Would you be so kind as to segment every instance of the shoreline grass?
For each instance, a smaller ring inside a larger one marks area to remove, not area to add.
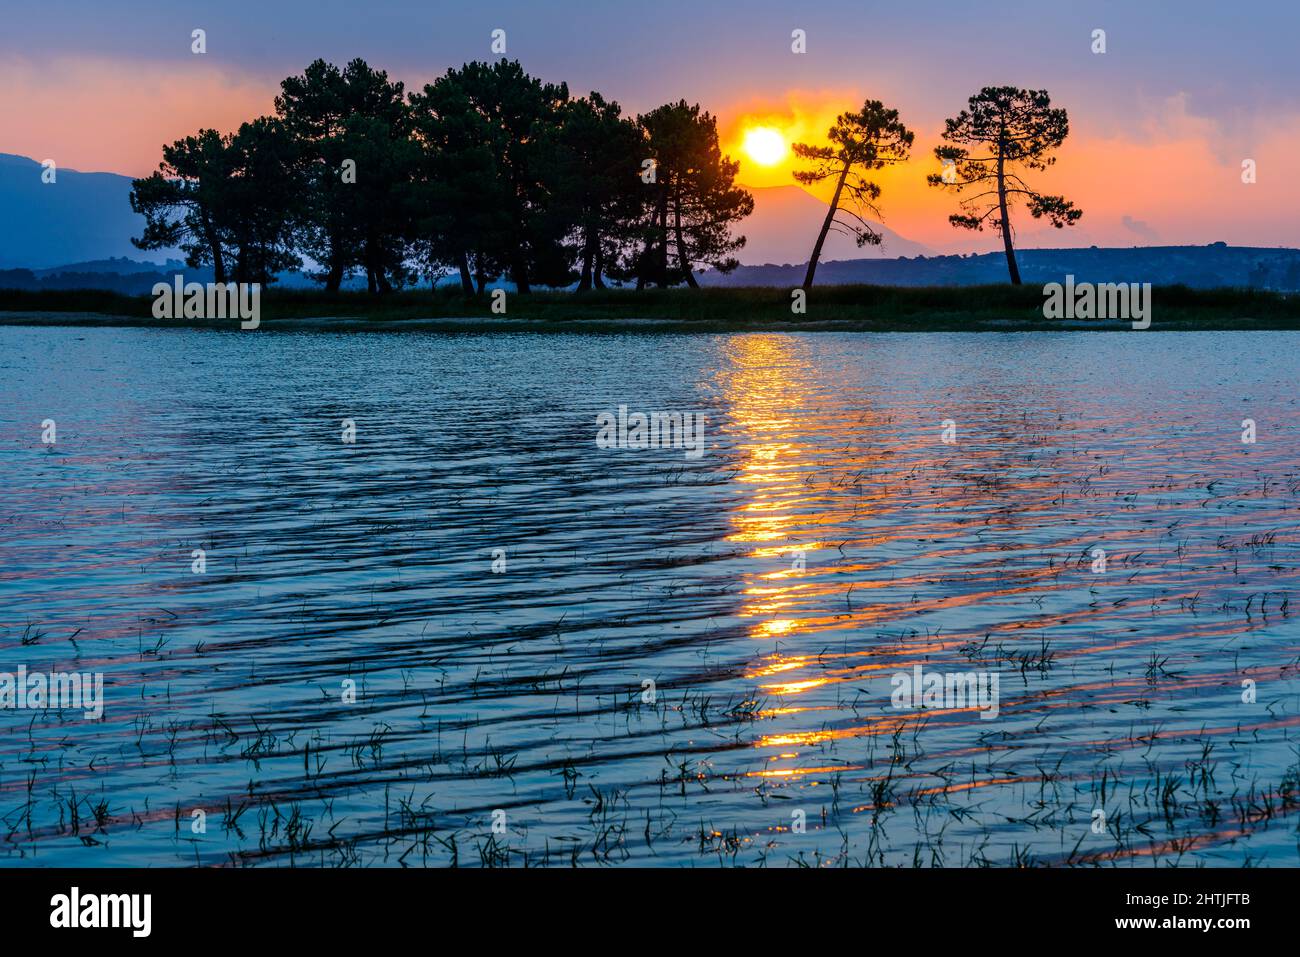
[[[713,287],[700,289],[551,291],[507,295],[505,315],[493,314],[490,295],[467,298],[457,289],[417,289],[377,296],[362,292],[327,293],[317,290],[269,289],[261,297],[261,328],[312,329],[462,331],[499,330],[549,332],[576,331],[718,332],[783,331],[913,331],[1130,330],[1126,320],[1049,320],[1042,317],[1043,293],[1039,286],[912,287],[845,285],[813,288],[804,314],[792,314],[790,290],[766,287]],[[1166,285],[1152,290],[1152,330],[1300,330],[1300,296],[1257,289],[1197,289]],[[237,320],[157,320],[152,317],[152,297],[91,290],[0,290],[0,325],[139,326],[182,328],[238,328]]]

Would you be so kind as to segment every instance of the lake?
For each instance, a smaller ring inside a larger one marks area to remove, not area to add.
[[[1300,605],[1296,593],[1300,508],[1300,333],[753,334],[728,336],[357,333],[0,327],[0,671],[14,677],[0,724],[0,853],[7,865],[664,866],[1296,865],[1300,790]],[[53,675],[102,675],[102,715],[52,703]],[[618,437],[597,442],[601,414]]]

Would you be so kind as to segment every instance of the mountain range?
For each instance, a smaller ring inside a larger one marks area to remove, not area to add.
[[[68,169],[54,169],[54,182],[43,182],[41,163],[25,157],[0,153],[0,269],[43,269],[116,257],[148,258],[130,243],[130,236],[141,234],[144,219],[131,211],[128,199],[132,178],[112,173],[89,173]]]
[[[1289,291],[1300,290],[1300,249],[1260,247],[1232,247],[1220,242],[1202,246],[1098,247],[1018,250],[1016,255],[1023,282],[1030,285],[1058,282],[1072,274],[1078,282],[1131,282],[1170,285],[1180,284],[1195,288],[1246,287]],[[963,286],[1007,283],[1008,271],[1004,253],[992,253],[870,260],[862,259],[821,262],[815,275],[818,285],[865,284],[908,286]],[[741,266],[727,275],[711,273],[700,276],[703,284],[721,286],[772,286],[793,289],[803,281],[803,264]]]

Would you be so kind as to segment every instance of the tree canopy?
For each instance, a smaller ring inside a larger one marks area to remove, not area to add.
[[[349,275],[364,274],[370,291],[383,293],[425,276],[458,275],[463,291],[472,295],[503,274],[525,294],[535,285],[601,287],[607,280],[696,285],[695,270],[703,266],[726,270],[737,265],[732,254],[745,240],[731,230],[753,207],[751,196],[733,182],[739,165],[721,153],[714,117],[682,101],[633,120],[598,93],[572,99],[566,86],[530,77],[517,61],[469,62],[408,95],[401,84],[357,58],[341,69],[320,59],[282,82],[273,116],[258,118],[227,137],[208,129],[164,147],[160,170],[133,183],[131,206],[146,217],[140,248],[182,247],[191,266],[211,265],[218,280],[273,282],[275,273],[309,260],[326,290],[335,291]],[[649,159],[656,169],[648,181],[642,174]]]

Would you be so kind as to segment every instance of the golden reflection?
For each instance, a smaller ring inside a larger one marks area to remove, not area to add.
[[[762,678],[801,668],[808,660],[807,658],[790,656],[791,657],[776,657],[765,664],[747,673],[746,678],[753,679]]]
[[[761,623],[752,633],[753,637],[775,637],[794,633],[799,623],[790,619],[773,619]]]
[[[827,683],[827,679],[822,678],[795,682],[781,683],[762,686],[764,690],[781,695],[795,695]]]
[[[936,588],[934,561],[986,554],[984,540],[972,542],[962,509],[988,495],[983,484],[942,485],[952,453],[910,424],[903,426],[869,408],[846,406],[839,372],[808,360],[807,343],[799,337],[775,334],[732,337],[718,378],[738,456],[735,481],[742,498],[727,516],[732,528],[727,540],[746,548],[738,617],[746,619],[748,636],[777,645],[745,674],[781,706],[803,699],[809,728],[756,738],[755,748],[780,750],[774,761],[798,763],[801,752],[835,741],[886,734],[919,721],[956,715],[957,711],[874,720],[831,729],[818,728],[827,712],[837,713],[870,678],[895,666],[891,659],[945,654],[1004,629],[998,623],[973,636],[913,630],[905,645],[870,642],[873,631],[933,612],[1058,589],[1059,569],[1047,564],[1018,568],[1010,581],[1004,561],[953,563],[961,568],[960,588]],[[1036,496],[1020,511],[1051,507],[1056,491],[1042,475],[1020,478],[1020,489]],[[924,542],[926,562],[919,567],[899,561],[900,545]],[[978,469],[978,476],[998,475],[998,447],[964,453],[989,462]],[[769,768],[764,776],[791,776],[808,772]],[[1066,616],[1057,610],[1042,617],[1062,622]],[[865,637],[846,644],[836,633]],[[1084,617],[1105,614],[1091,609]]]
[[[814,537],[800,541],[800,509],[808,504],[809,494],[803,483],[813,464],[807,456],[818,444],[793,441],[800,431],[800,414],[812,405],[810,391],[802,383],[813,374],[802,360],[797,340],[786,335],[734,337],[728,347],[728,364],[722,372],[723,390],[737,435],[736,446],[744,456],[736,479],[747,491],[747,501],[730,515],[734,529],[727,540],[755,545],[749,553],[756,566],[742,593],[748,598],[738,615],[763,619],[751,628],[751,636],[762,639],[791,637],[802,629],[802,621],[788,612],[799,590],[798,580],[805,576],[806,554],[822,546]]]

